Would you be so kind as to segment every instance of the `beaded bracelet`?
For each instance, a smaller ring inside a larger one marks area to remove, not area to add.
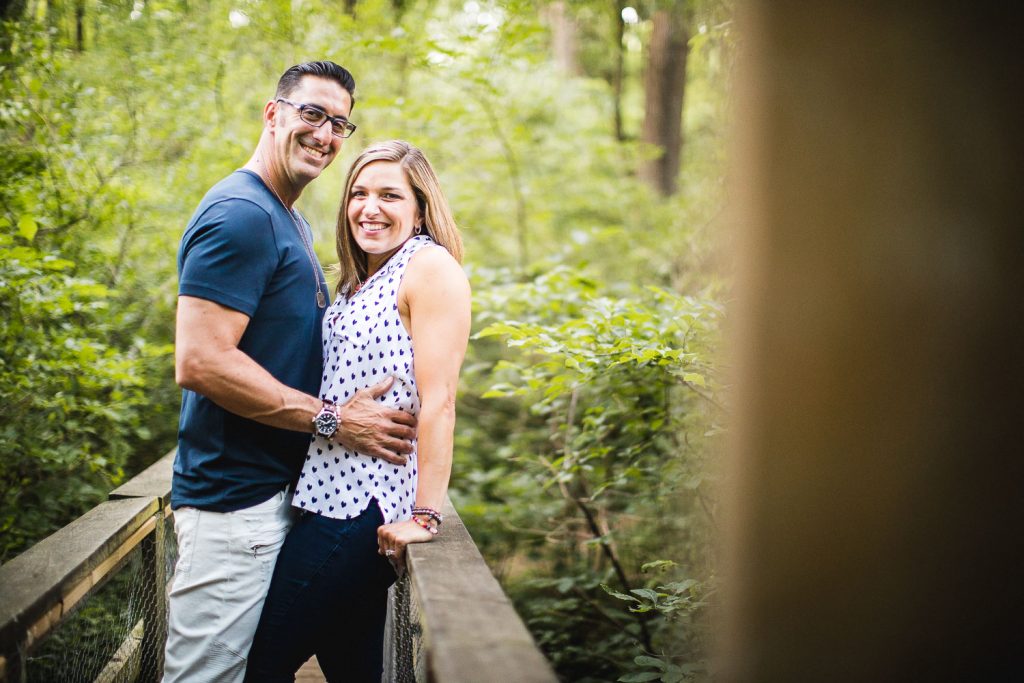
[[[414,507],[412,511],[413,516],[418,514],[429,517],[439,526],[443,523],[443,516],[437,511],[428,507]]]
[[[433,535],[438,535],[438,529],[432,526],[427,522],[413,515],[412,520],[420,526],[429,532]]]

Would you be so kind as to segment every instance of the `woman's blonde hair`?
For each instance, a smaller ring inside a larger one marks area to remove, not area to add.
[[[339,280],[335,293],[353,292],[356,286],[367,278],[367,255],[357,244],[352,234],[347,215],[347,209],[353,184],[363,169],[371,163],[379,161],[395,162],[400,164],[415,195],[419,211],[424,220],[424,230],[436,243],[448,250],[453,257],[461,263],[463,255],[462,240],[448,204],[434,170],[420,149],[403,140],[391,140],[370,145],[355,160],[349,170],[339,211],[336,234]]]

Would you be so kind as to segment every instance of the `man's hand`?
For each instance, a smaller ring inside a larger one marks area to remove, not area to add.
[[[412,451],[412,440],[415,436],[416,418],[411,414],[384,406],[376,400],[389,391],[395,379],[390,376],[377,385],[358,391],[349,402],[339,407],[340,423],[333,439],[350,450],[354,450],[366,455],[375,456],[394,464],[403,465],[407,459],[404,455]]]

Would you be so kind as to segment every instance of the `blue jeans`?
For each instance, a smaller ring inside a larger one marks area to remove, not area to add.
[[[369,507],[357,517],[345,521],[303,512],[289,533],[278,557],[271,584],[248,659],[245,682],[294,682],[294,673],[314,653],[328,681],[380,682],[383,666],[383,639],[387,605],[387,590],[396,577],[389,561],[377,553],[377,529],[384,522],[376,500],[371,500]]]

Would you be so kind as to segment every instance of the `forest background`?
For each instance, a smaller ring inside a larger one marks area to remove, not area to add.
[[[331,3],[314,0],[14,0],[3,5],[0,63],[0,562],[9,559],[105,498],[108,491],[174,446],[180,393],[173,380],[173,323],[176,298],[175,252],[183,227],[207,188],[245,162],[259,135],[261,109],[283,69],[307,59],[332,59],[357,77],[356,134],[298,204],[314,229],[319,260],[331,265],[339,191],[350,160],[370,141],[401,137],[424,149],[440,176],[466,240],[466,265],[474,290],[474,335],[462,375],[452,499],[485,557],[563,680],[677,681],[707,678],[708,612],[715,595],[713,466],[723,428],[722,391],[717,351],[729,277],[717,249],[727,202],[724,179],[731,71],[737,49],[729,3],[721,0],[580,0],[571,2],[366,0]]]

